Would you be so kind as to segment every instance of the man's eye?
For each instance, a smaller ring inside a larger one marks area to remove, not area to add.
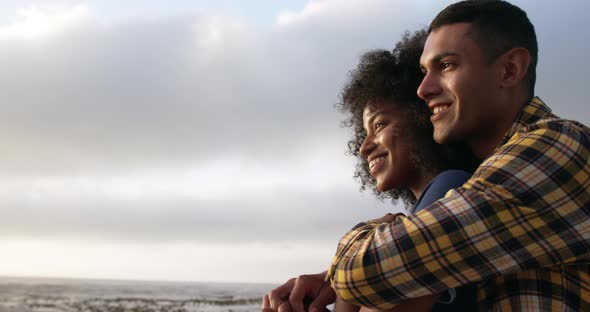
[[[454,64],[451,62],[443,62],[441,65],[442,69],[447,69],[453,66]]]
[[[379,129],[384,127],[385,126],[385,122],[375,122],[374,127],[375,130],[379,130]]]

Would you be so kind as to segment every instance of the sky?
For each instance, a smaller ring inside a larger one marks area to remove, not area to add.
[[[344,153],[351,132],[340,124],[345,117],[333,108],[343,85],[362,53],[372,49],[391,49],[405,31],[422,28],[451,1],[334,0],[258,1],[138,1],[3,0],[0,6],[0,246],[2,253],[0,275],[155,280],[279,283],[299,274],[321,272],[328,267],[340,236],[357,223],[403,209],[400,205],[377,201],[370,192],[361,193],[353,176],[354,159]],[[590,113],[584,97],[587,86],[590,21],[586,15],[590,8],[588,1],[521,1],[513,1],[527,12],[537,31],[540,49],[536,93],[550,105],[556,114],[590,124]]]

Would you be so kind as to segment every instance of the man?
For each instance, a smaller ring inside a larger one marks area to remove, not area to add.
[[[590,243],[590,130],[582,124],[557,118],[540,99],[533,97],[537,56],[537,46],[534,28],[522,10],[504,1],[465,1],[448,6],[432,21],[420,64],[426,76],[417,92],[433,111],[434,139],[440,143],[467,141],[476,155],[485,160],[468,182],[414,216],[395,220],[385,217],[377,222],[360,223],[343,237],[327,276],[339,297],[359,305],[387,309],[403,301],[435,293],[469,283],[478,283],[480,310],[550,311],[590,311]],[[290,306],[295,307],[302,293],[316,300],[322,299],[316,282],[294,283]]]

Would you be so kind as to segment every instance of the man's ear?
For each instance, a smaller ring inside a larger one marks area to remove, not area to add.
[[[530,54],[528,50],[524,48],[513,48],[501,55],[499,60],[502,67],[502,75],[500,83],[502,87],[511,87],[518,86],[522,82],[526,75],[531,62]]]

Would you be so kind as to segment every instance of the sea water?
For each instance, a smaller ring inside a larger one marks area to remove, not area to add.
[[[260,311],[261,297],[277,285],[266,284],[218,283],[130,281],[100,280],[72,279],[28,278],[16,278],[0,277],[0,312],[45,312],[68,311],[86,311],[91,312],[106,311],[110,312],[129,311],[206,312],[249,312]]]

